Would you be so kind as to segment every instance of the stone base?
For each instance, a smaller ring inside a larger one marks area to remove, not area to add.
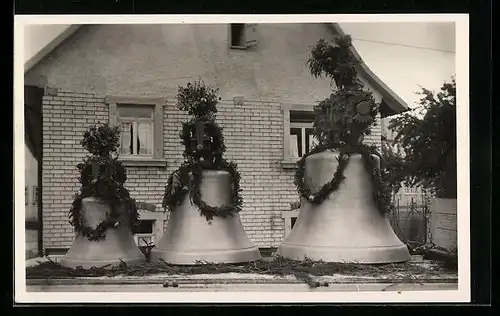
[[[302,245],[283,243],[279,249],[279,255],[292,260],[304,260],[306,257],[315,261],[338,262],[372,264],[395,263],[409,261],[410,257],[406,244],[401,245],[378,247],[350,248],[348,247],[322,247],[306,245]]]
[[[196,261],[215,263],[235,263],[256,261],[261,259],[261,255],[257,247],[251,247],[246,249],[224,250],[205,250],[186,252],[172,250],[154,249],[151,252],[151,260],[162,260],[170,264],[187,265],[191,265],[196,263]]]

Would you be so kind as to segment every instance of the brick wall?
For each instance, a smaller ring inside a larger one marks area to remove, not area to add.
[[[293,181],[294,170],[283,169],[280,163],[283,158],[283,115],[280,102],[273,102],[245,100],[243,105],[235,106],[232,100],[223,100],[218,105],[217,121],[222,126],[227,148],[225,158],[236,162],[241,175],[241,183],[244,208],[240,215],[247,235],[258,247],[268,247],[277,246],[282,240],[284,232],[284,221],[281,217],[281,212],[290,209],[290,203],[299,201]],[[79,188],[77,180],[78,175],[76,164],[82,160],[86,153],[79,143],[83,133],[92,123],[108,121],[108,107],[105,103],[105,96],[88,93],[79,93],[50,89],[49,94],[43,98],[43,200],[44,247],[57,248],[71,246],[74,235],[73,230],[68,221],[68,213],[74,194]],[[126,186],[136,200],[155,204],[160,210],[164,186],[169,174],[179,166],[183,160],[179,134],[182,122],[189,118],[186,114],[176,109],[174,101],[170,99],[164,108],[164,156],[167,160],[167,167],[127,167],[128,178]],[[380,137],[379,124],[365,141],[379,143]]]
[[[74,195],[79,188],[77,180],[78,174],[76,166],[85,157],[85,152],[79,143],[88,125],[101,121],[105,121],[108,116],[108,110],[104,103],[104,96],[97,96],[93,94],[61,92],[52,89],[44,96],[42,109],[43,127],[42,187],[43,221],[44,228],[43,241],[44,247],[63,247],[71,245],[74,236],[73,229],[69,224],[68,213]]]

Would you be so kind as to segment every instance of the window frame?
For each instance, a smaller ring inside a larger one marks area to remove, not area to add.
[[[164,234],[164,223],[167,219],[167,214],[161,211],[157,211],[155,206],[155,210],[142,209],[141,203],[138,203],[138,212],[140,216],[138,220],[145,221],[153,221],[152,229],[152,233],[141,233],[133,234],[134,240],[138,246],[142,243],[140,238],[151,238],[152,244],[156,245],[160,241]]]
[[[155,147],[154,140],[154,127],[155,125],[154,118],[150,119],[140,118],[133,118],[127,117],[123,118],[119,118],[120,123],[127,123],[131,124],[133,137],[132,138],[132,154],[126,154],[120,153],[125,159],[129,158],[131,159],[148,158],[154,157],[154,151]],[[153,146],[151,154],[144,154],[136,153],[137,149],[136,137],[138,137],[139,129],[138,125],[142,123],[153,123]]]
[[[228,38],[229,48],[231,49],[246,50],[253,46],[257,44],[257,39],[249,40],[248,39],[247,33],[250,28],[254,28],[254,33],[255,31],[256,24],[254,23],[230,23],[228,26]],[[233,33],[233,25],[235,25],[236,24],[241,24],[242,26],[242,31],[240,41],[240,45],[233,45],[232,37]]]
[[[292,219],[296,219],[294,224],[296,224],[298,219],[300,209],[296,208],[298,209],[294,209],[286,211],[282,211],[281,216],[284,221],[284,225],[283,238],[287,238],[289,234],[290,234],[292,230],[294,225],[292,225]]]
[[[282,168],[287,169],[296,169],[296,162],[301,158],[295,158],[290,156],[290,140],[291,136],[290,129],[295,125],[307,125],[311,124],[311,128],[313,123],[295,123],[291,122],[291,113],[295,111],[299,112],[308,112],[313,113],[314,109],[314,105],[310,104],[298,104],[282,103],[283,119],[283,152],[283,161],[281,162]],[[305,137],[302,141],[303,145],[306,143]]]
[[[107,96],[106,99],[109,109],[109,124],[113,126],[117,125],[119,120],[118,108],[121,104],[131,106],[153,106],[154,110],[153,119],[153,153],[151,156],[147,155],[120,155],[118,160],[122,161],[125,166],[146,166],[166,167],[167,160],[164,157],[163,149],[164,147],[164,139],[163,134],[164,130],[163,121],[163,109],[166,103],[166,99],[156,98],[134,98],[114,96]]]

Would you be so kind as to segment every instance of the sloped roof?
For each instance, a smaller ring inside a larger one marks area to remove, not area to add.
[[[58,46],[76,32],[82,25],[77,25],[75,24],[70,26],[59,34],[54,39],[49,42],[38,52],[27,61],[24,66],[24,72],[25,74],[37,64]]]
[[[351,46],[351,51],[353,55],[358,61],[358,72],[376,89],[382,94],[383,99],[380,109],[382,118],[410,110],[407,104],[377,76],[371,70],[363,61],[361,57],[354,47],[355,46]],[[24,69],[25,74],[47,55],[63,42],[73,35],[82,25],[72,25],[58,35],[36,54],[26,62]],[[338,23],[326,23],[326,26],[336,35],[346,35]]]

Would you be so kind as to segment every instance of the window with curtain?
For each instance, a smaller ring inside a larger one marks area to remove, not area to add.
[[[312,112],[291,111],[290,120],[290,157],[295,158],[300,158],[306,154],[315,146],[316,142],[312,134],[313,130],[313,119]]]
[[[118,122],[121,128],[120,143],[120,154],[128,156],[139,156],[143,157],[148,156],[152,157],[154,153],[154,105],[143,105],[117,104]]]

